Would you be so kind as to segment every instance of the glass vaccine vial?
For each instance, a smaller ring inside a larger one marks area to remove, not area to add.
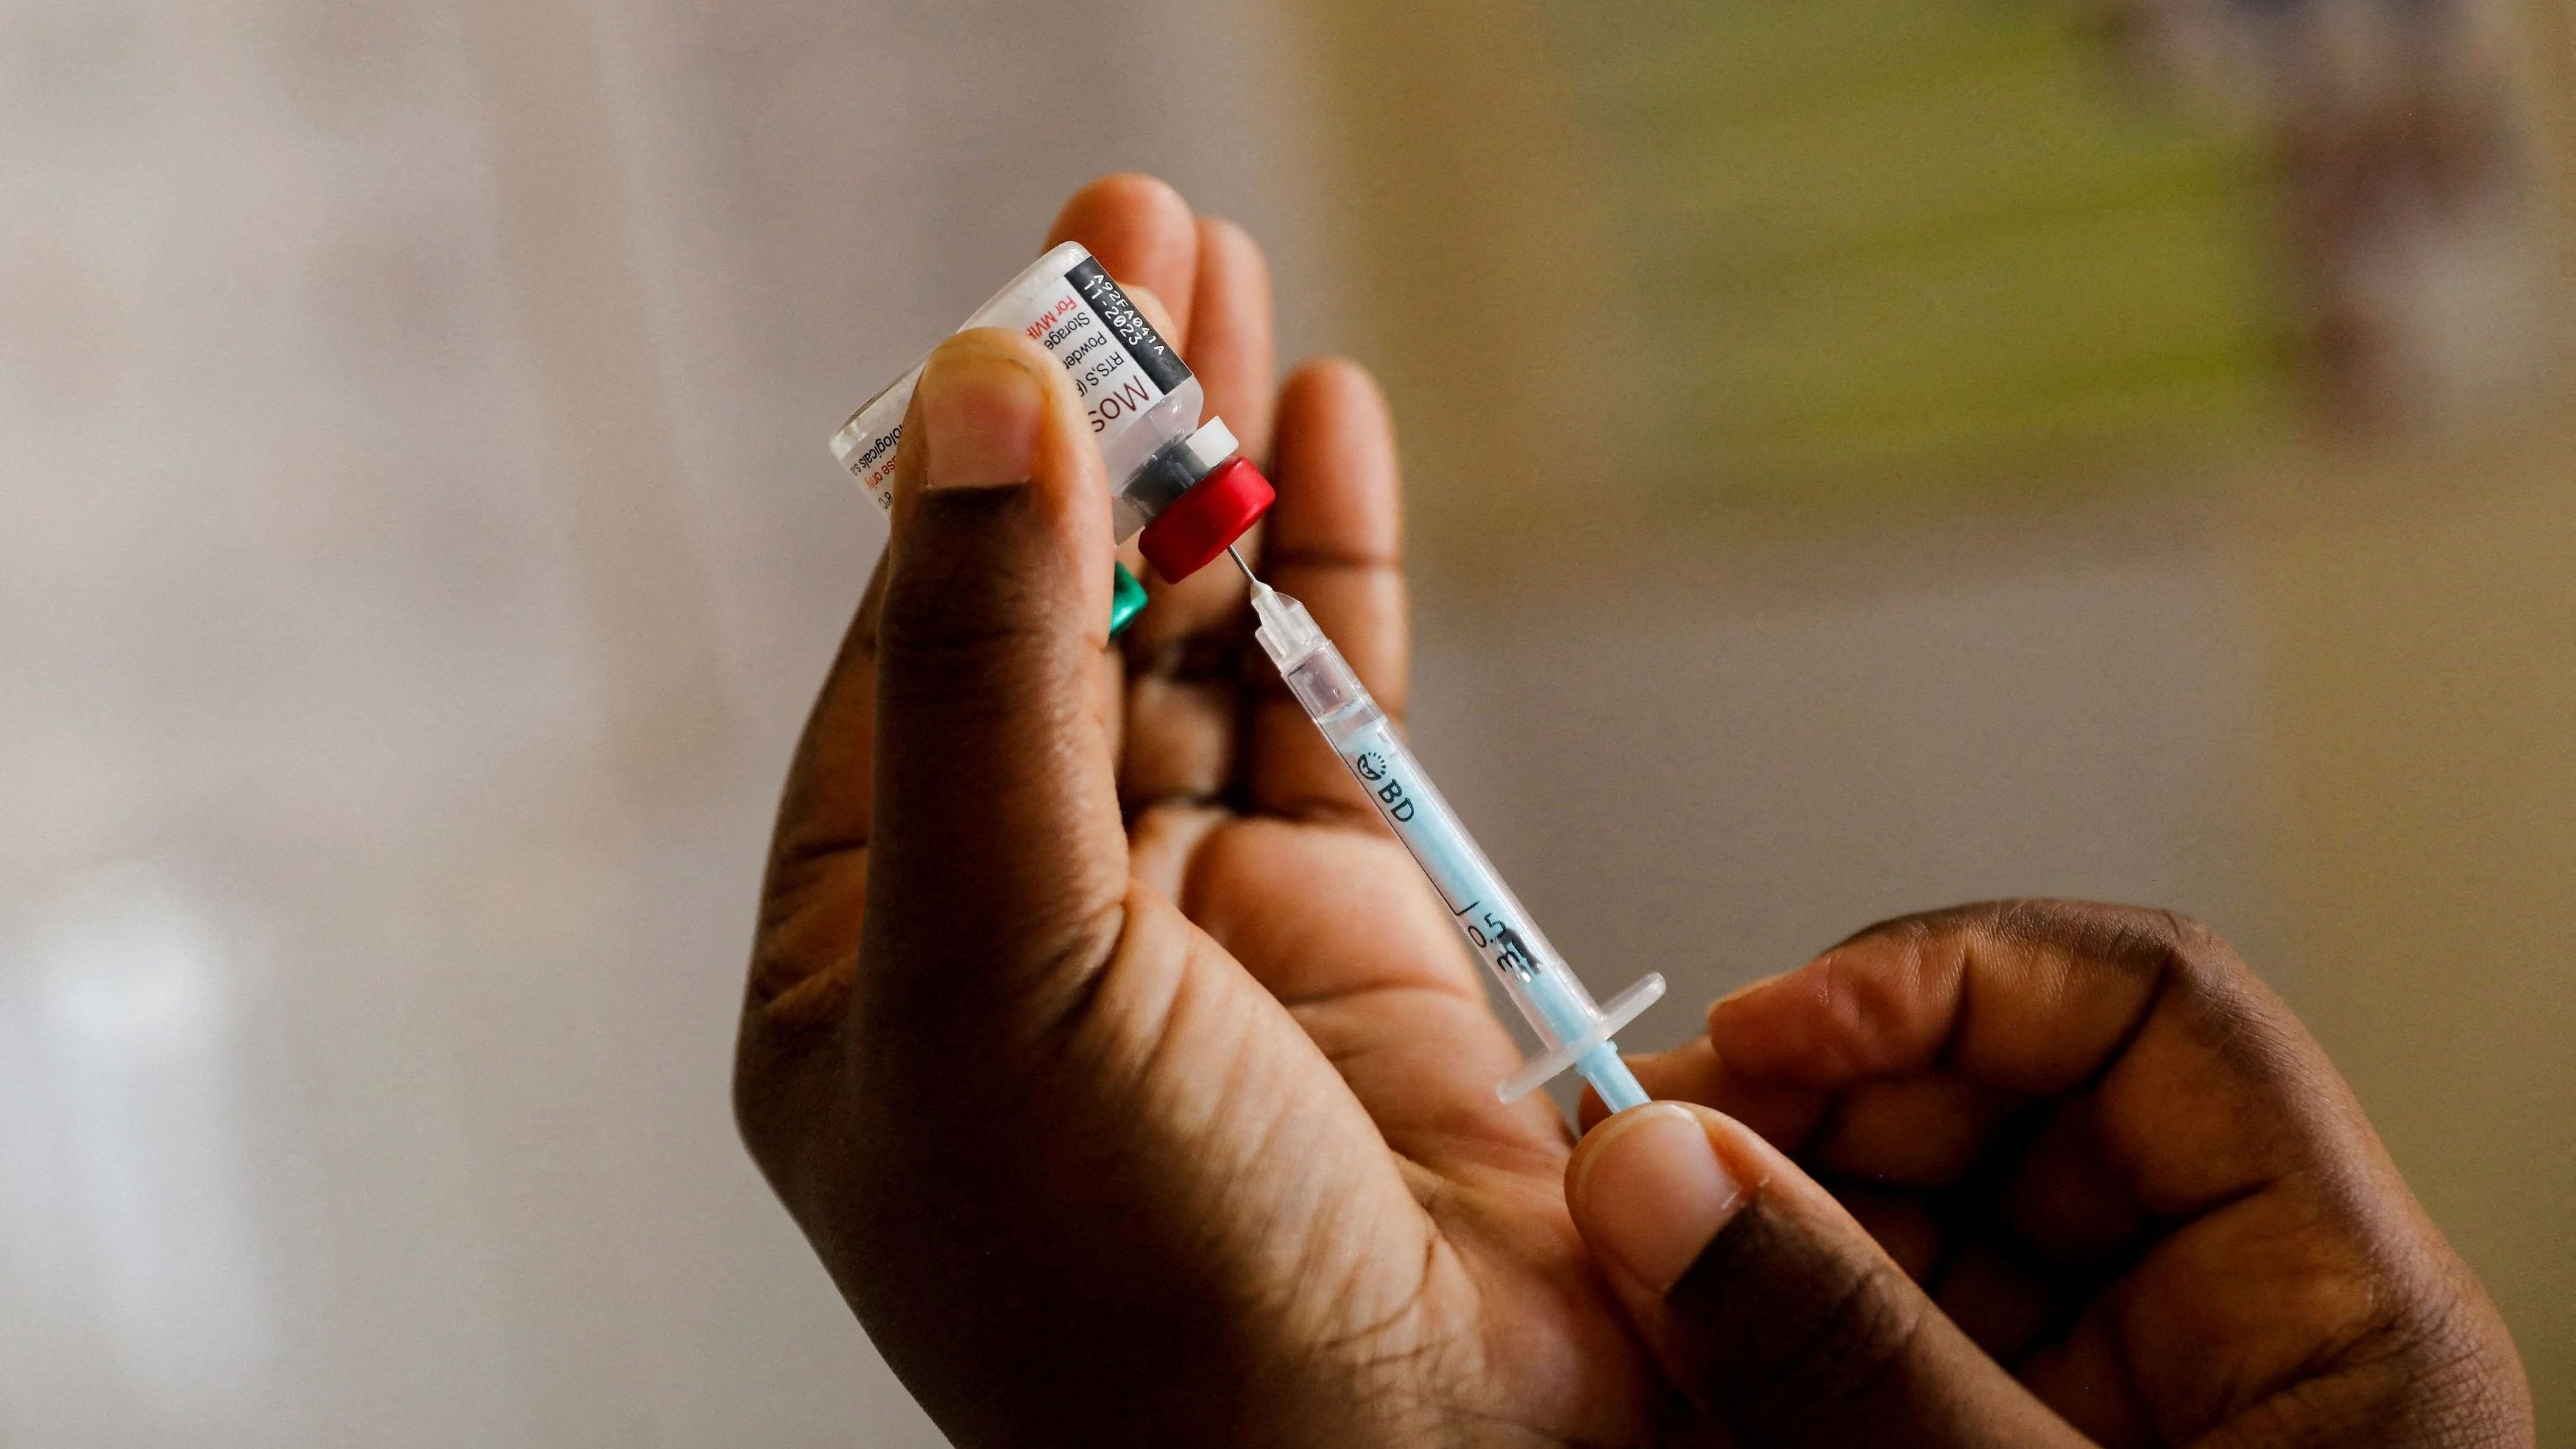
[[[1168,580],[1179,581],[1211,561],[1265,513],[1276,495],[1220,418],[1202,419],[1204,392],[1192,371],[1085,248],[1071,241],[1049,251],[973,313],[960,329],[991,326],[1020,331],[1064,367],[1100,446],[1110,487],[1114,534],[1119,543],[1138,536],[1146,559]],[[918,364],[854,412],[830,441],[835,456],[870,497],[889,510],[903,420],[922,370]],[[1142,603],[1141,590],[1121,586],[1122,612],[1129,617]]]

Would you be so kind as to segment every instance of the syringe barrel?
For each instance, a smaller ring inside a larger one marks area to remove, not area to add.
[[[1282,640],[1282,677],[1441,897],[1454,922],[1549,1051],[1598,1033],[1603,1013],[1494,868],[1340,653],[1298,609],[1279,620],[1285,631],[1306,637]],[[1601,1039],[1579,1054],[1577,1063],[1615,1108],[1644,1100],[1610,1043]]]
[[[1650,974],[1614,997],[1606,1009],[1596,1004],[1499,876],[1357,676],[1300,603],[1255,581],[1251,601],[1262,623],[1255,635],[1293,694],[1437,891],[1471,948],[1491,971],[1543,1044],[1543,1050],[1495,1089],[1509,1103],[1571,1065],[1615,1112],[1644,1103],[1648,1098],[1610,1037],[1662,995],[1662,976]]]

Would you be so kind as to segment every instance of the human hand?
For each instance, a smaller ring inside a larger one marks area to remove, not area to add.
[[[2514,1348],[2490,1301],[2405,1188],[2345,1084],[2298,1022],[2214,935],[2163,913],[2054,902],[2018,902],[1941,912],[1875,926],[1808,965],[1716,1003],[1706,1038],[1633,1065],[1650,1092],[1706,1106],[1641,1106],[1586,1137],[1568,1172],[1575,1217],[1662,1363],[1739,1445],[1908,1445],[2472,1446],[2532,1444],[2533,1414]]]
[[[989,330],[952,339],[929,361],[906,424],[890,548],[818,702],[784,793],[740,1031],[736,1111],[750,1148],[885,1356],[946,1432],[962,1444],[1644,1443],[1671,1399],[1574,1232],[1561,1187],[1571,1134],[1544,1099],[1501,1106],[1491,1089],[1519,1060],[1443,910],[1265,663],[1246,669],[1249,618],[1234,571],[1212,568],[1159,596],[1117,648],[1106,643],[1109,512],[1099,461],[1061,371],[1025,340]],[[1328,362],[1296,373],[1276,398],[1275,505],[1260,550],[1265,578],[1303,600],[1390,712],[1403,709],[1406,638],[1394,448],[1382,400],[1357,368]],[[1081,239],[1161,320],[1253,457],[1264,453],[1273,413],[1269,298],[1260,255],[1237,228],[1198,217],[1159,183],[1112,177],[1073,198],[1050,240]]]

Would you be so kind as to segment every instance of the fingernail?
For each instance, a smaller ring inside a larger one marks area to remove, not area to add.
[[[1595,1131],[1602,1132],[1576,1184],[1573,1208],[1589,1242],[1636,1284],[1659,1296],[1677,1281],[1743,1202],[1743,1191],[1719,1158],[1700,1119],[1678,1104],[1655,1103],[1626,1112]]]
[[[924,374],[919,389],[922,426],[927,447],[924,486],[930,489],[982,488],[1023,483],[1032,476],[1045,401],[1038,377],[1012,359],[971,353],[938,355]]]

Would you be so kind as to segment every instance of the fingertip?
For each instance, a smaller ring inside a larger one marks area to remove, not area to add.
[[[1250,457],[1268,458],[1277,396],[1275,329],[1269,266],[1261,249],[1246,230],[1222,217],[1201,217],[1189,359],[1207,387],[1209,408],[1227,419]]]
[[[1868,949],[1846,942],[1796,969],[1746,984],[1710,1005],[1707,1017],[1710,1038],[1719,1054],[1741,1073],[1769,1083],[1821,1086],[1839,1083],[1873,1068],[1890,1069],[1924,1030],[1909,978],[1877,969],[1855,970],[1865,963],[1854,953]]]
[[[1281,408],[1284,415],[1290,407],[1322,417],[1343,415],[1356,408],[1365,420],[1392,433],[1391,413],[1383,391],[1367,368],[1353,359],[1334,354],[1306,360],[1293,369],[1281,387]]]
[[[1580,1231],[1630,1291],[1657,1297],[1677,1281],[1745,1200],[1748,1188],[1760,1180],[1724,1142],[1727,1120],[1711,1110],[1675,1102],[1652,1102],[1617,1114],[1585,1138],[1567,1167],[1567,1202]]]
[[[1054,544],[1074,569],[1083,617],[1107,620],[1109,571],[1081,566],[1083,560],[1109,553],[1107,497],[1099,456],[1063,371],[1037,344],[1015,331],[977,327],[944,339],[925,362],[907,418],[895,484],[894,531],[898,569],[906,554],[905,543],[921,528],[926,496],[1025,489]]]
[[[1163,180],[1143,173],[1114,173],[1094,180],[1075,193],[1060,211],[1048,236],[1049,247],[1068,240],[1082,243],[1123,286],[1146,286],[1158,292],[1173,310],[1171,336],[1176,345],[1185,345],[1200,234],[1196,216],[1179,192]]]
[[[1566,1199],[1580,1225],[1592,1203],[1591,1180],[1597,1163],[1606,1158],[1619,1141],[1654,1118],[1689,1112],[1687,1104],[1652,1101],[1617,1114],[1608,1114],[1583,1134],[1567,1161],[1564,1171]]]
[[[1326,357],[1301,364],[1281,387],[1273,474],[1281,490],[1274,517],[1283,550],[1320,549],[1345,561],[1396,562],[1402,551],[1402,489],[1391,413],[1384,395],[1366,369],[1346,358]]]
[[[1824,956],[1795,969],[1776,973],[1739,985],[1711,1003],[1705,1015],[1710,1040],[1721,1049],[1752,1050],[1757,1057],[1783,1011],[1795,1011],[1797,993],[1824,967]]]
[[[899,508],[907,488],[956,486],[965,476],[953,449],[969,435],[997,432],[1025,445],[1030,456],[1016,477],[984,479],[986,483],[1032,481],[1046,493],[1084,498],[1101,491],[1097,448],[1090,444],[1087,423],[1061,367],[1036,342],[1013,330],[984,327],[961,331],[943,340],[926,359],[908,417],[896,488]],[[949,457],[941,458],[943,440],[950,444]]]
[[[914,396],[906,441],[916,466],[898,471],[897,499],[921,489],[993,487],[1028,483],[1035,473],[1050,400],[1044,367],[1025,353],[1026,341],[995,329],[979,329],[942,343],[925,363]]]
[[[1746,1128],[1780,1151],[1794,1151],[1807,1141],[1824,1120],[1833,1095],[1813,1088],[1752,1079],[1719,1053],[1710,1037],[1703,1036],[1667,1051],[1624,1058],[1642,1086],[1653,1099],[1708,1108]],[[1588,1091],[1578,1106],[1578,1123],[1587,1134],[1610,1117],[1608,1110]]]
[[[1709,1008],[1708,1016],[1712,1024],[1721,1012],[1728,1011],[1736,1003],[1753,998],[1795,975],[1796,971],[1774,973],[1737,986],[1713,1002]]]
[[[1062,371],[1038,344],[1017,331],[996,327],[976,327],[957,332],[942,340],[925,359],[914,395],[913,409],[964,381],[1014,373],[1025,377],[1038,398],[1050,402],[1061,389],[1055,376]],[[907,432],[907,442],[917,435]]]
[[[1706,1037],[1699,1038],[1669,1051],[1621,1056],[1651,1099],[1709,1104],[1715,1076],[1715,1060]],[[1586,1134],[1612,1116],[1596,1090],[1587,1084],[1577,1102],[1577,1122]]]
[[[1196,282],[1200,302],[1195,313],[1204,320],[1223,315],[1230,326],[1257,334],[1238,345],[1256,345],[1266,353],[1271,341],[1271,277],[1266,255],[1254,237],[1243,227],[1224,217],[1202,216],[1197,219],[1198,236]]]
[[[1088,247],[1095,236],[1106,238],[1133,226],[1177,223],[1185,227],[1196,219],[1185,198],[1169,183],[1147,172],[1113,172],[1097,177],[1076,190],[1059,211],[1047,238],[1050,246],[1069,240],[1083,241]]]
[[[1266,254],[1249,230],[1230,218],[1219,215],[1205,214],[1195,218],[1199,233],[1199,253],[1202,269],[1224,267],[1229,277],[1268,286],[1269,272]]]

